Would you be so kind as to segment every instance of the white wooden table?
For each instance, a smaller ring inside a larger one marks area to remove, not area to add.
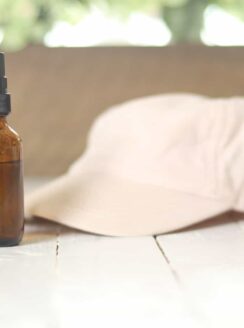
[[[195,228],[188,229],[182,232],[152,237],[126,238],[105,237],[78,232],[55,224],[42,221],[27,223],[23,242],[20,247],[0,248],[0,328],[27,328],[126,327],[185,327],[244,328],[244,223],[241,215],[228,214],[218,218],[214,222],[202,224]]]

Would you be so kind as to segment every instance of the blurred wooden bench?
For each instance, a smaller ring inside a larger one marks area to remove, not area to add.
[[[24,141],[25,169],[26,175],[58,175],[64,172],[73,160],[77,158],[84,149],[87,132],[94,118],[112,104],[136,97],[153,94],[179,91],[200,93],[212,96],[244,95],[244,48],[223,48],[196,46],[177,46],[158,48],[108,47],[104,48],[46,48],[37,46],[28,48],[16,53],[10,53],[6,55],[7,72],[9,79],[9,88],[12,95],[13,112],[10,119],[11,123],[21,135]]]

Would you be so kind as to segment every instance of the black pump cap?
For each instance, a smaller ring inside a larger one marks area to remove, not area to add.
[[[4,116],[9,114],[11,110],[11,107],[10,94],[8,94],[7,85],[7,78],[5,75],[5,66],[4,53],[0,53],[0,116]]]

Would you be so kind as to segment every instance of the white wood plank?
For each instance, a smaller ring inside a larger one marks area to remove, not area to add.
[[[109,327],[133,327],[137,325],[146,327],[156,324],[164,324],[170,327],[197,327],[187,308],[185,308],[181,293],[155,243],[153,238],[111,238],[95,236],[72,232],[66,229],[57,239],[58,226],[50,224],[27,224],[27,232],[23,243],[20,247],[0,248],[0,318],[1,326],[5,328],[25,327],[81,327],[95,327],[99,325]]]
[[[101,236],[83,235],[76,233],[67,233],[60,236],[59,242],[58,265],[58,279],[55,297],[55,303],[59,321],[59,327],[75,326],[104,327],[150,327],[154,325],[169,327],[198,327],[189,310],[185,307],[184,300],[166,262],[159,251],[153,237],[135,238],[113,238]]]
[[[4,265],[3,274],[0,269],[0,281],[6,284],[0,284],[0,321],[5,328],[19,327],[78,327],[82,326],[91,327],[103,326],[110,327],[165,325],[167,327],[243,327],[244,319],[242,312],[244,289],[243,283],[244,259],[243,251],[244,235],[243,222],[240,217],[232,217],[222,216],[222,225],[210,226],[204,223],[199,228],[157,237],[158,247],[152,237],[140,238],[110,238],[79,233],[53,225],[44,224],[38,225],[33,224],[26,236],[22,247],[9,250],[0,250],[0,267]],[[5,303],[2,308],[2,296],[19,309],[19,318],[11,317],[12,307]],[[32,190],[41,184],[32,180],[26,188]],[[59,228],[62,232],[57,240]],[[18,280],[19,272],[22,279]],[[46,178],[40,183],[46,183]]]
[[[236,221],[237,218],[233,215],[226,214],[218,218],[215,223],[220,222],[222,224],[203,224],[196,228],[190,229],[180,232],[157,237],[158,242],[167,257],[172,270],[177,276],[185,294],[185,298],[189,300],[190,304],[194,304],[196,313],[198,313],[206,327],[234,327],[236,328],[244,326],[244,315],[243,311],[244,295],[244,232]]]
[[[39,223],[38,226],[33,223],[27,225],[23,243],[17,247],[0,248],[0,321],[1,327],[7,328],[52,327],[59,327],[55,325],[56,319],[56,314],[53,308],[52,301],[55,290],[54,288],[56,280],[56,255],[57,235],[58,227],[50,224],[43,224]]]
[[[180,290],[168,265],[152,237],[140,238],[111,238],[71,232],[63,228],[58,241],[58,255],[55,260],[55,268],[50,264],[47,290],[51,290],[52,305],[56,314],[57,327],[77,326],[96,327],[100,325],[109,327],[128,326],[138,325],[147,327],[156,324],[164,324],[170,327],[187,326],[197,327],[195,320],[192,316],[191,312],[185,304]],[[45,179],[26,179],[26,191],[30,192],[49,180]],[[39,268],[40,272],[39,276],[43,276],[43,270]],[[30,250],[30,245],[27,245],[25,252]],[[40,237],[47,238],[46,232]],[[52,252],[55,245],[51,245]],[[26,235],[25,239],[32,238]],[[46,306],[50,304],[46,300]]]

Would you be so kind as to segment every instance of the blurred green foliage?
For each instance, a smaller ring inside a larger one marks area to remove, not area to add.
[[[203,22],[203,13],[208,4],[216,4],[226,9],[233,14],[244,20],[244,0],[0,0],[0,32],[2,32],[3,38],[1,45],[2,49],[13,50],[19,49],[28,44],[41,44],[45,35],[57,21],[66,21],[74,24],[81,20],[87,12],[91,5],[96,5],[111,14],[125,18],[133,11],[142,11],[158,15],[164,18],[172,33],[173,37],[172,42],[200,42],[200,33]]]
[[[28,44],[35,44],[43,42],[43,38],[47,31],[49,31],[55,22],[59,20],[63,20],[72,23],[77,23],[87,11],[87,6],[81,4],[81,2],[76,0],[4,0],[0,0],[0,28],[3,33],[3,38],[1,46],[3,49],[14,50],[21,48]]]

